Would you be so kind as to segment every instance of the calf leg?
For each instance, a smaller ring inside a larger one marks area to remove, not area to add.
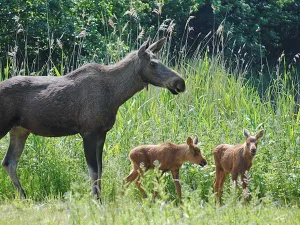
[[[173,181],[174,181],[177,193],[181,203],[182,201],[182,199],[181,186],[179,182],[179,170],[172,170],[171,173],[172,173]]]
[[[106,133],[90,133],[83,136],[83,140],[85,156],[89,171],[92,181],[92,194],[96,196],[100,201],[101,199],[101,188],[102,166],[102,156],[103,148],[106,136]]]
[[[122,191],[121,194],[124,195],[124,188],[125,188],[131,183],[138,177],[138,171],[134,169],[132,169],[130,173],[123,181],[122,187]]]
[[[135,180],[138,176],[138,171],[134,169],[132,169],[129,175],[124,179],[123,183],[124,185],[129,183],[129,184]]]
[[[217,187],[217,192],[216,190],[217,196],[217,203],[220,204],[221,202],[221,197],[224,185],[225,180],[227,175],[228,174],[223,171],[224,170],[219,170],[217,174],[216,172],[216,182],[218,186]]]
[[[215,171],[216,176],[214,182],[214,191],[216,194],[216,199],[217,203],[220,203],[221,191],[220,183],[223,171],[222,171],[218,168],[216,166],[216,173]]]
[[[244,199],[247,200],[249,199],[250,193],[247,187],[248,181],[248,179],[246,173],[245,173],[241,175],[242,187],[243,189]]]
[[[156,197],[157,197],[159,193],[158,194],[158,190],[155,186],[154,188],[154,191],[152,200],[154,201]],[[165,171],[161,171],[161,174],[158,176],[156,176],[156,179],[158,186],[160,182],[160,178],[163,176],[164,172]]]
[[[234,172],[232,172],[232,180],[233,188],[236,189],[237,183],[238,173]]]
[[[142,174],[140,173],[139,173],[137,178],[136,183],[135,181],[136,186],[144,198],[148,197],[147,196],[146,192],[144,190],[141,186],[141,183],[140,178]]]
[[[10,177],[15,187],[18,191],[21,197],[26,197],[25,193],[19,181],[16,170],[18,165],[19,159],[24,149],[25,143],[27,138],[30,133],[29,131],[19,126],[15,127],[13,127],[10,131],[10,143],[4,159],[3,158],[2,164]]]

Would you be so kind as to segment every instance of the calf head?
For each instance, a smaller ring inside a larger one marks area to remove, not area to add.
[[[255,136],[250,135],[249,131],[245,129],[243,131],[244,136],[246,139],[245,151],[248,153],[250,153],[250,155],[254,157],[256,153],[258,140],[264,135],[264,130],[260,130]]]
[[[200,149],[197,145],[198,141],[198,137],[196,135],[193,140],[191,137],[188,137],[186,141],[186,142],[188,146],[188,149],[186,153],[186,160],[195,164],[198,164],[202,166],[202,167],[206,165],[207,163],[206,159],[203,157]]]
[[[178,73],[164,65],[156,56],[155,52],[156,53],[161,49],[165,42],[166,38],[163,38],[150,45],[150,38],[142,45],[138,51],[139,63],[138,70],[139,75],[145,84],[146,85],[151,84],[157,86],[166,88],[173,94],[177,94],[185,91],[185,81]]]

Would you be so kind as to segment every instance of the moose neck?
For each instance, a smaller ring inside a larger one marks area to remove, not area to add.
[[[115,64],[107,66],[107,72],[111,75],[112,81],[115,85],[114,86],[114,95],[115,101],[117,108],[130,98],[136,93],[140,91],[144,88],[145,84],[142,80],[138,73],[139,61],[138,57],[136,52],[132,52],[119,62]]]
[[[182,165],[184,162],[188,162],[189,161],[187,157],[188,152],[189,150],[189,146],[187,144],[184,144],[180,145],[180,146],[182,157],[181,156],[182,160]]]

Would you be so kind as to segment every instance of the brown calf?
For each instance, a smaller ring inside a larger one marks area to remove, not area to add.
[[[130,183],[136,179],[136,185],[139,190],[144,197],[146,197],[146,193],[141,186],[140,181],[140,177],[143,173],[143,170],[141,168],[141,163],[146,171],[155,167],[154,163],[155,159],[159,161],[159,169],[162,170],[162,174],[167,171],[171,171],[176,188],[176,190],[180,200],[181,200],[181,187],[179,181],[179,170],[184,162],[189,162],[203,166],[207,164],[206,160],[202,155],[200,150],[197,146],[198,141],[198,137],[196,135],[195,138],[188,137],[185,144],[178,145],[171,143],[164,143],[160,145],[147,145],[139,146],[133,149],[129,154],[129,156],[133,166],[133,168],[128,176],[124,179],[124,184]],[[157,193],[153,196],[155,197]]]
[[[214,154],[214,158],[216,169],[216,177],[214,183],[214,190],[217,195],[217,202],[220,202],[221,193],[223,188],[226,177],[231,172],[233,184],[235,185],[239,174],[241,175],[242,185],[243,190],[245,199],[247,199],[249,195],[249,192],[247,188],[247,180],[246,171],[249,171],[252,165],[252,161],[256,153],[258,140],[263,136],[264,132],[263,130],[259,131],[256,136],[251,136],[245,128],[243,131],[246,140],[243,144],[235,145],[236,146],[226,144],[222,144],[216,147],[213,153]]]

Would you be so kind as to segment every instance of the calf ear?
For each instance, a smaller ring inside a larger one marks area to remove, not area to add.
[[[163,38],[150,45],[148,49],[154,53],[158,53],[156,52],[160,51],[166,40],[166,38]]]
[[[146,42],[145,41],[139,49],[138,52],[139,59],[140,58],[144,57],[147,53],[146,54],[146,49],[148,49],[150,44],[150,38],[148,38]]]
[[[248,130],[244,128],[243,131],[244,137],[247,138],[251,135],[250,134]]]
[[[264,134],[264,130],[260,130],[256,136],[256,139],[260,139]]]
[[[198,144],[198,136],[196,134],[195,137],[193,139],[193,144],[196,145]]]
[[[191,146],[193,143],[193,141],[191,137],[188,137],[186,141],[186,143],[189,145],[187,146]]]

